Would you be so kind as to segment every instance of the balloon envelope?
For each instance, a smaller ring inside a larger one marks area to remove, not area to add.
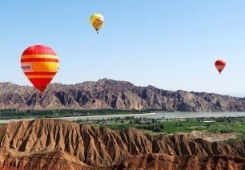
[[[98,13],[93,14],[90,18],[90,22],[94,28],[97,32],[98,34],[98,32],[103,25],[104,21],[104,16]]]
[[[215,65],[216,69],[219,71],[219,75],[220,74],[226,65],[226,62],[224,60],[220,59],[215,61]]]
[[[31,46],[24,50],[21,57],[21,67],[24,73],[33,85],[41,92],[43,92],[47,86],[51,81],[57,72],[59,67],[59,61],[58,57],[54,51],[49,47],[42,45],[33,45],[35,46]]]

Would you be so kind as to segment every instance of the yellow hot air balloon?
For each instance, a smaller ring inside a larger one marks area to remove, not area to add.
[[[28,47],[22,54],[21,59],[21,67],[24,73],[33,85],[42,93],[53,78],[57,72],[59,68],[59,59],[56,53],[49,47],[42,45],[36,45]]]
[[[98,32],[103,25],[104,21],[104,16],[98,13],[93,14],[90,18],[90,21],[92,25],[97,32],[98,34]]]

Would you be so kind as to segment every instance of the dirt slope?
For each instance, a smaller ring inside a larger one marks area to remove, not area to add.
[[[187,134],[180,134],[161,136],[152,136],[144,134],[142,132],[132,128],[118,132],[105,127],[97,128],[86,125],[80,125],[73,122],[62,120],[38,119],[31,121],[12,122],[0,128],[0,159],[2,167],[16,167],[28,169],[29,166],[39,168],[47,167],[47,169],[66,169],[68,167],[81,169],[85,167],[86,169],[93,168],[101,169],[105,168],[110,169],[119,168],[141,168],[149,169],[150,167],[158,169],[163,166],[175,168],[175,166],[185,166],[184,169],[188,169],[191,165],[201,168],[206,164],[212,168],[232,166],[235,170],[245,166],[245,141],[238,141],[231,144],[216,141],[214,142],[207,141],[200,138],[196,139]]]

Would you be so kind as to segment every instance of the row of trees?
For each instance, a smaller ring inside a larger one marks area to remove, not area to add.
[[[149,110],[124,110],[112,109],[108,109],[88,110],[77,110],[67,109],[47,110],[25,110],[7,109],[3,109],[5,110],[0,110],[0,119],[18,118],[35,117],[44,117],[46,118],[53,117],[80,116],[97,115],[101,115],[120,114],[136,114],[149,112]]]

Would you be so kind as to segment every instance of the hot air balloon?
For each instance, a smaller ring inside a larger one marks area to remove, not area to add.
[[[104,22],[104,18],[103,15],[99,14],[100,13],[96,13],[94,14],[90,17],[90,21],[92,25],[97,32],[98,35],[98,32],[102,26]]]
[[[220,59],[215,61],[215,66],[219,73],[220,74],[226,65],[226,62],[224,60]]]
[[[34,86],[35,87],[40,91],[40,94],[44,91],[47,86],[51,81],[57,72],[59,68],[59,61],[58,57],[54,51],[49,47],[42,45],[33,45],[35,46],[31,46],[24,50],[21,57],[21,67],[23,71],[26,76]]]

